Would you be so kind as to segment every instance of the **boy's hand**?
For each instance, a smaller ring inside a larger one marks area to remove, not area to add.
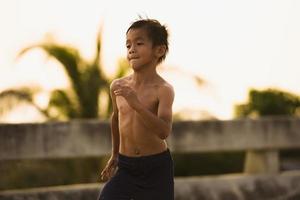
[[[117,162],[118,162],[116,157],[111,157],[107,163],[105,167],[101,173],[101,180],[106,181],[113,177],[117,169]]]
[[[129,105],[134,109],[136,109],[139,105],[140,107],[140,101],[139,101],[136,93],[130,86],[126,85],[119,85],[116,87],[118,87],[114,92],[114,93],[116,96],[120,96],[124,97]]]

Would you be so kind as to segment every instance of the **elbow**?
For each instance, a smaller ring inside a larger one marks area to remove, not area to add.
[[[167,128],[169,129],[163,130],[162,129],[159,133],[159,135],[158,135],[161,140],[163,140],[168,139],[166,138],[170,135],[171,129]]]
[[[159,131],[159,134],[158,135],[161,140],[163,140],[167,139],[167,138],[170,134],[172,130],[172,124],[170,123],[165,123],[163,127],[162,125]]]

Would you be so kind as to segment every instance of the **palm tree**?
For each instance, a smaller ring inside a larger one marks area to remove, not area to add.
[[[13,96],[18,100],[27,102],[35,107],[49,119],[59,119],[86,118],[96,118],[100,117],[104,119],[108,119],[112,110],[112,106],[109,91],[110,82],[114,79],[124,76],[130,69],[128,62],[124,58],[119,60],[118,65],[117,72],[111,77],[106,76],[101,65],[100,59],[101,45],[101,28],[96,41],[96,50],[94,58],[90,61],[83,59],[77,49],[69,45],[58,44],[52,40],[30,46],[24,49],[19,53],[18,58],[33,49],[38,48],[42,50],[51,57],[57,60],[65,70],[71,84],[71,87],[67,89],[57,89],[51,92],[49,103],[46,109],[42,109],[34,102],[33,97],[36,93],[28,90],[14,90],[10,89],[0,93],[0,101],[1,99],[1,93],[3,98],[9,94],[10,98]],[[196,75],[174,68],[168,68],[166,70],[180,73],[190,77],[200,86],[205,85],[206,81]],[[100,99],[100,94],[106,96],[106,98]],[[105,105],[106,108],[100,107],[100,103]],[[101,112],[98,111],[102,108]],[[9,109],[3,109],[7,111]],[[106,102],[101,101],[106,100]]]
[[[81,57],[78,50],[71,46],[63,45],[52,42],[46,42],[28,47],[22,50],[18,56],[21,56],[33,48],[39,48],[61,63],[68,76],[71,86],[69,90],[58,89],[53,91],[50,98],[48,109],[50,113],[56,110],[62,118],[94,118],[98,116],[98,103],[99,91],[107,86],[107,78],[105,77],[99,62],[100,61],[101,41],[101,30],[97,38],[97,45],[95,57],[92,62],[88,62]]]
[[[37,87],[20,87],[18,88],[14,88],[5,90],[1,92],[0,93],[0,115],[3,115],[8,112],[12,110],[15,106],[20,104],[20,102],[24,102],[27,104],[32,106],[41,113],[45,116],[50,119],[51,118],[47,110],[42,108],[35,103],[34,100],[33,95],[41,91],[41,88]]]
[[[28,47],[24,49],[19,53],[18,57],[35,48],[39,48],[56,60],[61,63],[68,76],[71,86],[72,87],[66,90],[61,89],[57,89],[51,92],[49,103],[47,108],[43,110],[34,103],[33,98],[34,92],[27,92],[24,90],[7,90],[0,93],[0,98],[8,95],[16,97],[16,99],[24,101],[33,105],[46,116],[51,119],[91,118],[96,118],[102,116],[107,119],[111,111],[111,105],[110,101],[107,104],[107,109],[99,116],[99,95],[101,91],[107,96],[109,96],[109,85],[112,79],[117,78],[124,75],[129,70],[129,65],[124,60],[120,60],[118,69],[116,75],[112,78],[106,76],[100,63],[101,41],[101,30],[100,28],[96,43],[96,52],[94,57],[91,62],[84,60],[80,55],[78,50],[72,46],[59,44],[52,41],[45,42]]]

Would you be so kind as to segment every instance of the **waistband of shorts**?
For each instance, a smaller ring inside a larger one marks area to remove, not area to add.
[[[120,159],[118,160],[123,160],[131,162],[142,161],[152,160],[156,160],[161,158],[165,158],[169,156],[170,156],[170,151],[168,147],[166,150],[160,153],[155,154],[151,155],[142,156],[134,157],[124,155],[119,153],[118,158]]]

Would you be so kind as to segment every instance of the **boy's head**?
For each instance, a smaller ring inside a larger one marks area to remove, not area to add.
[[[165,51],[163,55],[158,59],[158,63],[160,63],[164,60],[169,49],[168,46],[168,32],[166,28],[166,26],[160,24],[159,21],[152,19],[140,19],[131,24],[131,26],[127,29],[126,33],[127,35],[129,31],[135,29],[141,29],[146,31],[148,37],[152,43],[153,48],[159,46],[165,46]]]

